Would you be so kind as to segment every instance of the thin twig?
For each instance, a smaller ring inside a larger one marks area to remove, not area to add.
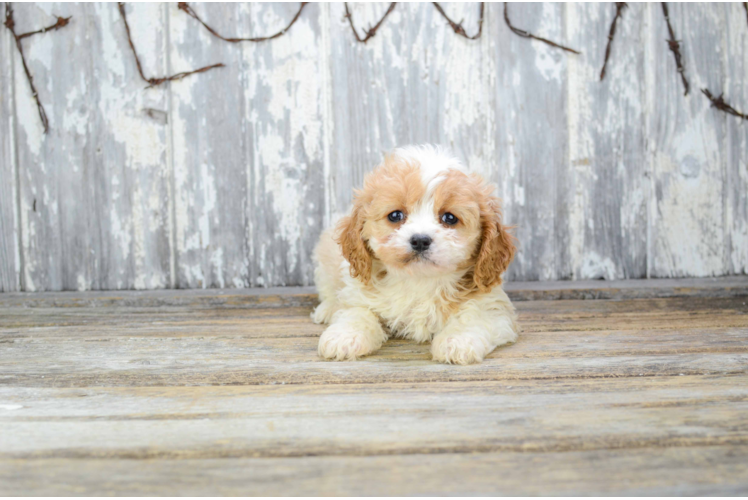
[[[743,119],[748,121],[748,115],[745,114],[738,111],[728,104],[723,98],[723,94],[720,94],[716,99],[707,88],[703,88],[702,92],[711,102],[711,106],[716,108],[724,112]]]
[[[45,32],[56,30],[68,25],[69,21],[72,16],[65,18],[58,16],[55,24],[42,28],[42,29],[18,35],[18,40],[38,34],[47,33]]]
[[[674,31],[670,22],[668,8],[666,2],[662,2],[661,5],[668,29],[670,38],[667,42],[670,49],[673,52],[678,72],[679,72],[685,89],[684,96],[689,94],[689,84],[685,75],[685,72],[682,60],[682,56],[680,50],[680,43],[676,39]]]
[[[258,42],[265,41],[277,38],[285,34],[299,18],[303,9],[308,2],[302,2],[296,14],[287,26],[280,31],[270,36],[249,38],[235,37],[228,38],[221,35],[199,17],[195,11],[191,8],[187,2],[178,2],[178,8],[186,13],[195,19],[205,27],[211,34],[220,39],[230,43],[249,42]]]
[[[623,10],[627,7],[627,2],[615,2],[616,9],[616,13],[610,27],[606,49],[605,53],[604,62],[600,75],[601,82],[605,77],[607,65],[609,58],[612,44],[615,34],[617,23],[619,19],[622,15]]]
[[[33,78],[27,64],[21,41],[24,38],[37,34],[61,28],[67,25],[72,17],[64,18],[58,16],[55,24],[39,30],[18,35],[15,31],[15,23],[11,3],[6,2],[5,7],[5,20],[4,24],[11,32],[15,40],[17,48],[19,52],[24,70],[33,96],[36,102],[40,119],[42,123],[45,135],[49,130],[49,122],[44,108],[39,98],[38,92],[33,82]]]
[[[565,46],[556,43],[550,40],[540,37],[536,36],[531,33],[512,26],[508,16],[508,12],[507,1],[504,4],[504,18],[506,23],[510,30],[519,36],[525,38],[532,39],[543,42],[549,45],[563,50],[569,52],[576,54],[580,54],[580,52]]]
[[[748,2],[742,2],[743,6],[746,12],[746,20],[748,23]]]
[[[139,57],[132,41],[130,29],[126,16],[125,8],[125,4],[119,1],[118,5],[120,14],[124,23],[129,44],[135,58],[136,64],[139,74],[143,80],[149,84],[146,88],[154,87],[168,81],[179,80],[191,75],[208,71],[208,70],[226,66],[222,63],[219,63],[197,69],[191,71],[178,73],[173,75],[159,78],[147,78],[144,73]]]
[[[370,26],[368,30],[364,30],[365,34],[364,38],[360,37],[354,25],[353,19],[348,7],[348,3],[344,1],[345,12],[345,16],[348,20],[355,37],[358,42],[365,43],[371,38],[375,36],[377,31],[384,21],[394,9],[397,2],[392,2],[380,20],[376,23],[374,27]]]
[[[480,12],[478,24],[478,30],[476,34],[472,36],[468,36],[462,25],[462,20],[460,23],[456,23],[451,19],[447,15],[438,2],[433,2],[433,4],[441,15],[445,18],[455,33],[468,39],[473,40],[480,38],[482,31],[482,27],[484,16],[485,2],[481,2],[480,7]]]

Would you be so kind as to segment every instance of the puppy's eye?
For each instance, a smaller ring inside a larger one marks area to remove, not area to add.
[[[459,220],[458,218],[452,214],[447,212],[448,213],[444,213],[441,217],[441,221],[445,224],[449,225],[453,225],[460,221]]]
[[[403,220],[404,220],[405,216],[403,212],[401,211],[394,211],[388,215],[388,219],[392,222],[399,222]]]

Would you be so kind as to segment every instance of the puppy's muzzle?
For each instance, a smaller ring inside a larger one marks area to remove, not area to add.
[[[432,242],[432,238],[430,236],[421,234],[415,234],[410,239],[410,243],[413,250],[418,253],[422,253],[426,252],[429,248]]]

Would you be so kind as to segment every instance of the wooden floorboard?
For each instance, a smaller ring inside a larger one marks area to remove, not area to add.
[[[576,299],[517,301],[523,333],[517,343],[497,350],[482,364],[463,368],[432,363],[427,346],[395,339],[374,355],[354,363],[325,362],[315,354],[321,328],[308,319],[314,300],[301,293],[225,295],[221,293],[90,294],[2,294],[0,303],[0,495],[281,494],[331,495],[491,494],[748,495],[748,296],[737,294],[738,279],[721,291],[709,284],[668,284],[664,292],[611,283],[607,290],[647,290],[643,296],[618,300],[585,300],[585,289],[555,287]],[[528,286],[522,291],[529,297],[542,294]],[[670,293],[685,288],[688,295]]]

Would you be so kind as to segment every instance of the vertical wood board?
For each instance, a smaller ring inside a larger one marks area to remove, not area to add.
[[[567,68],[569,55],[539,42],[519,37],[510,31],[504,20],[503,5],[490,5],[491,65],[492,118],[490,128],[493,140],[493,178],[497,180],[505,206],[505,221],[514,225],[519,250],[507,273],[508,280],[550,280],[570,277],[566,247],[569,237],[566,222],[568,216],[562,189],[565,185],[568,148],[567,115]],[[566,37],[563,21],[566,6],[559,4],[508,4],[509,18],[514,26],[565,43]]]
[[[0,215],[0,292],[18,291],[20,287],[20,269],[18,241],[17,212],[17,178],[16,165],[13,153],[14,145],[13,122],[14,118],[13,107],[13,83],[12,79],[14,59],[15,43],[10,32],[6,30],[0,34]]]
[[[249,254],[249,282],[251,286],[306,285],[313,283],[312,251],[323,228],[325,211],[324,148],[325,123],[323,113],[324,48],[321,35],[322,11],[321,5],[311,4],[306,6],[300,18],[284,36],[266,42],[244,45],[243,58],[247,74],[243,84],[249,157],[247,218],[248,230],[246,235]],[[286,27],[300,7],[297,3],[277,4],[250,4],[250,36],[266,36]]]
[[[568,248],[573,277],[577,279],[607,279],[642,278],[646,276],[647,254],[647,198],[649,185],[646,176],[646,144],[644,116],[645,87],[644,82],[645,57],[643,51],[646,8],[640,4],[631,4],[618,20],[604,79],[600,78],[611,23],[617,12],[614,4],[577,3],[567,5],[568,43],[583,53],[569,56],[568,116],[569,146],[568,183],[564,192],[568,209]]]
[[[21,169],[21,208],[24,261],[24,282],[26,291],[143,288],[160,288],[168,285],[169,248],[165,220],[167,212],[165,135],[163,115],[166,95],[163,89],[144,90],[145,83],[139,79],[116,4],[19,4],[16,17],[24,32],[52,19],[52,15],[73,16],[68,27],[26,40],[27,59],[50,120],[50,133],[45,135],[28,89],[15,97],[18,114],[18,152]],[[163,53],[161,8],[157,5],[127,6],[134,41],[140,52],[144,69],[150,75],[161,75],[166,70],[158,54]],[[15,72],[16,89],[29,88],[22,72]]]
[[[736,117],[726,116],[727,139],[726,166],[723,189],[723,198],[725,214],[725,271],[730,274],[748,274],[748,121]],[[723,87],[726,100],[742,112],[748,114],[748,11],[739,3],[723,4],[725,11],[726,29],[723,30],[725,51],[724,52],[726,75]],[[715,109],[711,109],[710,113],[719,113]],[[710,88],[713,94],[719,91]]]
[[[725,60],[719,55],[725,51],[722,34],[725,26],[725,10],[718,5],[669,3],[669,16],[677,39],[682,41],[681,50],[685,72],[690,84],[690,91],[687,97],[677,71],[674,57],[667,44],[668,30],[660,4],[649,4],[650,38],[646,48],[648,55],[647,135],[649,142],[649,158],[654,191],[650,199],[650,277],[710,276],[723,274],[727,271],[724,259],[725,234],[723,196],[726,155],[726,115],[710,108],[710,103],[700,92],[701,88],[721,89],[725,80]]]
[[[244,287],[252,285],[249,281],[247,200],[249,160],[244,83],[254,72],[243,61],[244,44],[232,44],[216,38],[195,20],[177,8],[176,4],[168,4],[171,74],[221,62],[227,66],[171,83],[171,128],[173,136],[175,224],[176,284],[177,288]],[[250,25],[247,5],[215,3],[191,5],[205,21],[225,37],[247,36]]]

